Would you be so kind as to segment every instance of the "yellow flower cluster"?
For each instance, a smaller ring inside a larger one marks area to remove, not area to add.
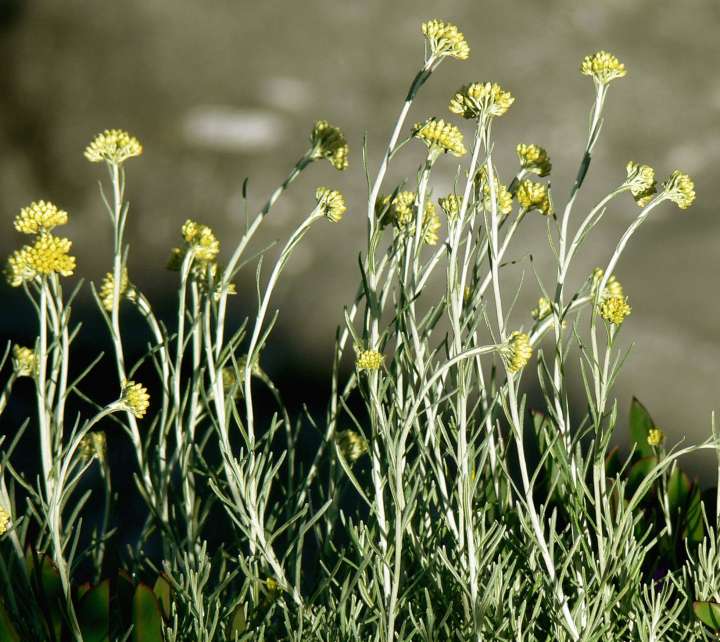
[[[433,203],[427,201],[423,220],[422,239],[428,245],[436,245],[439,240],[439,231],[442,224],[439,216]]]
[[[496,207],[499,214],[506,215],[512,211],[512,195],[504,184],[500,183],[497,177],[497,173],[494,173],[494,180]],[[478,177],[482,186],[483,196],[483,204],[487,212],[492,211],[492,195],[489,182],[487,179],[487,168],[483,164],[478,173]]]
[[[663,443],[664,439],[664,434],[662,430],[658,427],[654,427],[648,431],[647,441],[648,445],[655,447],[659,446]]]
[[[376,205],[376,213],[380,218],[382,226],[392,223],[400,232],[406,232],[412,229],[415,219],[415,211],[417,196],[415,192],[407,191],[397,192],[396,197],[386,196],[380,197]],[[436,245],[439,239],[438,232],[441,226],[440,218],[433,203],[426,201],[423,218],[422,240],[429,245]]]
[[[524,144],[518,144],[516,150],[521,166],[526,171],[534,173],[542,177],[549,175],[551,171],[552,165],[546,150],[539,146],[532,144],[528,145]]]
[[[37,370],[37,357],[33,349],[15,344],[12,350],[12,359],[15,376],[20,377],[26,376],[33,377]]]
[[[430,48],[431,55],[436,58],[440,58],[448,56],[461,60],[465,60],[469,57],[470,49],[463,35],[454,24],[448,23],[435,19],[422,24],[422,31]]]
[[[149,405],[149,395],[146,388],[142,385],[133,381],[124,381],[122,388],[121,397],[119,401],[120,407],[129,412],[139,419],[145,415]]]
[[[357,432],[352,430],[345,430],[337,433],[335,437],[338,448],[344,459],[352,463],[358,460],[364,454],[368,451],[368,444],[364,437]]]
[[[96,431],[88,433],[82,437],[79,446],[79,455],[82,462],[87,462],[96,457],[101,463],[105,461],[106,455],[106,436],[104,432],[100,431]]]
[[[610,295],[600,303],[599,310],[601,317],[607,321],[615,325],[621,325],[624,320],[631,312],[631,308],[627,301],[627,297],[620,295]]]
[[[0,536],[7,532],[11,524],[11,516],[9,512],[2,506],[0,506]]]
[[[360,349],[356,348],[356,367],[360,370],[378,370],[382,365],[385,357],[377,351],[369,349]]]
[[[516,373],[525,367],[532,356],[532,348],[529,337],[526,333],[515,331],[510,336],[506,344],[501,350],[501,355],[505,362],[507,370],[511,373]]]
[[[98,162],[105,161],[109,163],[118,165],[132,157],[139,156],[143,151],[142,146],[136,138],[123,130],[111,129],[97,135],[87,147],[84,153],[85,158],[92,162]]]
[[[676,169],[663,185],[663,189],[666,197],[677,204],[680,209],[687,209],[692,205],[695,199],[694,183],[688,175]]]
[[[624,291],[621,284],[614,275],[611,275],[599,297],[599,301],[603,301],[611,297],[624,297]],[[599,285],[604,275],[604,270],[598,267],[593,270],[591,294],[594,296]]]
[[[33,245],[27,245],[16,251],[8,258],[7,277],[11,286],[17,287],[38,277],[59,274],[63,276],[68,276],[72,275],[76,265],[75,258],[68,254],[72,244],[69,239],[54,236],[45,232],[38,237]]]
[[[459,129],[454,125],[447,123],[442,119],[431,118],[422,123],[416,123],[412,132],[415,137],[423,141],[430,150],[445,153],[449,152],[458,157],[462,156],[467,153],[463,141],[463,136]]]
[[[193,253],[195,258],[204,262],[211,262],[215,260],[219,252],[220,245],[211,228],[207,226],[188,219],[183,225],[181,229],[183,237],[188,247]]]
[[[516,194],[518,201],[525,211],[530,211],[535,209],[543,215],[548,216],[553,213],[552,207],[549,198],[547,187],[543,184],[526,179],[521,181]]]
[[[641,207],[645,207],[652,199],[656,192],[656,188],[655,173],[653,168],[647,165],[641,165],[630,160],[626,165],[627,177],[625,184],[630,190],[637,204]]]
[[[547,297],[541,297],[538,301],[538,306],[531,311],[532,318],[539,321],[549,316],[552,312],[552,305],[550,301]]]
[[[108,272],[104,277],[100,288],[99,297],[103,308],[108,311],[112,311],[114,290],[114,273]],[[119,293],[119,297],[122,298],[124,294],[129,300],[133,301],[137,299],[136,291],[130,286],[127,268],[123,267],[121,274]]]
[[[438,204],[449,220],[454,220],[458,217],[462,204],[462,198],[454,194],[450,194],[445,197],[438,199]]]
[[[68,215],[66,211],[60,209],[52,203],[41,200],[33,203],[26,207],[21,209],[20,214],[16,216],[14,223],[15,229],[21,233],[30,234],[37,234],[50,232],[54,227],[68,223]]]
[[[318,120],[314,126],[311,135],[311,141],[312,151],[310,157],[313,159],[318,159],[325,158],[339,171],[345,170],[349,163],[348,159],[349,147],[344,136],[339,128],[331,125],[326,120]]]
[[[343,195],[338,190],[331,190],[325,187],[318,187],[316,191],[316,200],[324,216],[333,222],[339,222],[347,209]]]
[[[582,74],[592,76],[595,82],[600,85],[606,85],[614,79],[624,77],[626,74],[625,66],[613,55],[605,51],[601,50],[592,55],[585,56],[580,67]]]
[[[474,83],[465,85],[458,90],[449,103],[449,110],[453,113],[468,119],[474,119],[496,117],[504,115],[513,103],[515,99],[509,92],[504,90],[499,84],[488,82],[484,83]]]

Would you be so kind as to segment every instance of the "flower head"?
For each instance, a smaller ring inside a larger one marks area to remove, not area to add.
[[[363,436],[357,432],[352,430],[346,430],[336,433],[335,438],[337,446],[344,459],[352,463],[358,460],[364,454],[368,451],[368,446],[367,442]]]
[[[598,298],[601,302],[610,297],[624,297],[624,292],[621,284],[613,274],[608,279],[603,289]],[[591,294],[594,296],[604,275],[604,270],[598,267],[593,270],[592,279]]]
[[[437,245],[439,238],[439,231],[442,224],[439,216],[433,203],[428,201],[425,208],[422,233],[422,240],[429,245]]]
[[[542,177],[549,175],[551,171],[552,165],[546,150],[539,146],[532,144],[528,145],[524,144],[518,144],[516,150],[518,158],[523,169],[536,174]]]
[[[92,162],[97,162],[106,161],[113,164],[120,164],[132,157],[138,156],[143,152],[142,147],[138,140],[125,131],[116,129],[111,130],[106,130],[102,133],[97,135],[87,147],[84,153],[85,158]]]
[[[345,138],[340,129],[331,125],[326,120],[318,120],[314,126],[311,135],[311,141],[312,149],[311,158],[316,159],[326,158],[337,170],[345,170],[348,166],[348,159],[349,147]]]
[[[87,462],[96,457],[101,463],[105,461],[106,453],[106,434],[102,431],[95,431],[85,434],[82,438],[79,445],[79,454],[82,461]]]
[[[27,234],[37,234],[51,231],[54,227],[66,224],[68,220],[68,215],[66,211],[58,209],[52,202],[46,202],[41,200],[30,204],[29,206],[22,208],[20,212],[16,217],[14,221],[14,226],[17,231]]]
[[[414,229],[417,196],[415,192],[407,191],[397,192],[394,198],[387,196],[380,197],[376,205],[376,211],[383,226],[391,223],[402,233],[407,233]],[[438,232],[442,224],[433,203],[426,201],[423,216],[422,240],[430,245],[436,245],[439,239]]]
[[[647,165],[641,165],[630,160],[626,165],[627,177],[625,184],[630,190],[637,204],[642,207],[648,204],[652,199],[656,192],[656,188],[655,173],[653,168]]]
[[[11,525],[11,516],[9,512],[2,506],[0,506],[0,536],[7,532]]]
[[[188,219],[182,226],[182,234],[188,250],[193,252],[194,258],[203,262],[211,262],[215,260],[220,250],[220,245],[211,228],[207,226]]]
[[[509,214],[512,210],[512,195],[504,184],[499,182],[496,171],[494,174],[494,190],[497,212],[503,215]],[[488,178],[487,166],[483,164],[478,173],[478,178],[481,184],[483,193],[483,204],[487,212],[492,210],[492,192]]]
[[[592,76],[595,82],[599,85],[606,85],[614,79],[624,77],[626,74],[625,66],[613,55],[605,51],[601,50],[592,55],[585,56],[580,67],[582,74]]]
[[[664,439],[664,434],[662,430],[656,426],[648,431],[647,441],[648,445],[655,447],[659,446],[663,443]]]
[[[457,127],[440,119],[431,118],[422,123],[416,123],[412,131],[413,136],[423,141],[431,151],[446,153],[449,152],[458,157],[462,156],[466,153],[466,149],[463,143],[463,135]]]
[[[114,274],[111,272],[107,272],[103,279],[99,293],[99,297],[103,308],[108,311],[111,311],[113,306],[114,286]],[[129,289],[129,281],[127,268],[123,267],[121,274],[119,293],[120,299],[125,294],[130,301],[136,300],[137,297],[134,288]]]
[[[338,190],[331,190],[325,187],[319,187],[316,191],[316,199],[324,216],[333,222],[339,222],[347,209],[343,195]]]
[[[532,318],[539,321],[549,316],[552,312],[552,305],[550,301],[547,297],[541,297],[538,301],[538,306],[531,311]]]
[[[511,94],[496,83],[485,82],[487,83],[474,83],[465,85],[458,90],[451,100],[449,106],[450,111],[467,119],[498,117],[504,115],[513,103],[515,99]]]
[[[535,209],[543,215],[548,216],[553,213],[552,207],[549,198],[547,187],[543,184],[526,179],[521,181],[516,194],[518,201],[523,208],[527,211]]]
[[[695,199],[694,183],[688,175],[676,169],[672,174],[663,184],[663,188],[666,198],[674,202],[682,209],[687,209],[692,205]]]
[[[47,276],[53,274],[68,276],[72,275],[75,268],[75,258],[68,254],[72,244],[69,239],[54,236],[48,233],[44,233],[38,237],[32,246],[27,245],[16,251],[9,257],[6,273],[11,286],[16,287],[39,276]]]
[[[515,373],[524,368],[529,361],[532,355],[532,348],[529,337],[526,333],[516,331],[511,334],[506,343],[499,351],[506,365],[507,370],[511,373]]]
[[[12,350],[12,360],[14,372],[17,377],[33,377],[37,370],[37,356],[33,349],[15,344]]]
[[[449,220],[454,220],[458,217],[462,204],[462,197],[452,194],[450,194],[445,197],[438,199],[438,204]]]
[[[368,349],[364,349],[356,347],[356,366],[358,370],[378,370],[382,365],[384,360],[384,356],[376,350]]]
[[[599,310],[601,317],[607,321],[617,326],[621,325],[624,320],[631,312],[631,308],[627,301],[627,297],[620,295],[610,295],[600,303]]]
[[[149,406],[149,396],[145,387],[139,383],[132,381],[124,381],[122,388],[121,397],[119,401],[120,407],[129,412],[139,419],[144,416]]]
[[[422,24],[422,31],[430,48],[431,55],[436,58],[440,58],[448,56],[461,60],[465,60],[469,57],[470,49],[463,35],[454,24],[448,23],[435,19]]]

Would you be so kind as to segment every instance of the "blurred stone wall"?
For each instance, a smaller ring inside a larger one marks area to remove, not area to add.
[[[498,80],[516,96],[516,104],[496,126],[496,158],[504,177],[515,173],[514,145],[534,141],[551,151],[555,199],[562,203],[577,170],[593,96],[592,83],[577,71],[582,56],[604,47],[624,61],[629,75],[611,86],[604,129],[578,209],[590,206],[623,178],[628,159],[652,164],[663,177],[678,166],[695,178],[698,201],[687,213],[668,205],[659,208],[631,244],[617,271],[630,297],[634,312],[623,328],[623,341],[636,343],[617,386],[623,417],[632,394],[639,396],[674,441],[684,436],[693,442],[708,434],[710,413],[717,404],[720,351],[717,286],[720,128],[719,3],[714,0],[686,0],[674,3],[657,0],[485,0],[395,0],[306,0],[302,2],[231,0],[126,0],[122,2],[0,0],[0,209],[3,219],[0,248],[3,257],[21,241],[11,230],[11,217],[30,200],[51,199],[73,214],[68,229],[82,276],[97,282],[108,269],[111,235],[96,186],[103,169],[85,162],[81,151],[94,134],[105,128],[127,128],[146,146],[144,156],[128,164],[130,267],[131,278],[161,304],[175,286],[175,275],[164,270],[169,248],[178,242],[180,224],[189,216],[216,227],[227,253],[245,223],[241,189],[244,177],[249,176],[249,212],[256,211],[302,153],[313,121],[323,117],[341,126],[351,142],[351,168],[339,175],[327,164],[315,164],[275,208],[258,243],[282,240],[312,205],[315,186],[327,184],[346,193],[350,210],[340,226],[316,225],[292,259],[273,304],[281,309],[275,338],[291,347],[289,354],[324,367],[330,363],[334,329],[357,288],[357,256],[364,238],[364,199],[361,140],[367,130],[371,169],[375,168],[410,81],[423,58],[420,22],[434,16],[458,22],[472,48],[469,62],[446,61],[424,89],[409,120],[446,114],[447,99],[462,82]],[[524,224],[520,242],[526,253],[511,278],[526,270],[523,295],[516,308],[517,323],[529,323],[528,313],[538,295],[527,255],[543,275],[551,263],[543,222],[535,218]],[[637,210],[630,198],[615,201],[585,251],[575,276],[578,283],[593,266],[601,264]],[[457,170],[451,159],[441,159],[435,172],[434,193],[446,193]],[[408,146],[388,178],[413,175],[421,150]],[[253,308],[253,268],[246,274],[234,306]],[[13,316],[4,307],[3,334],[13,336]],[[2,286],[3,301],[11,301],[8,289]],[[700,463],[709,475],[711,458]]]

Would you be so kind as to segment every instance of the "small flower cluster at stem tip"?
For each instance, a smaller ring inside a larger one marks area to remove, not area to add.
[[[664,434],[662,430],[656,426],[648,431],[647,440],[648,445],[655,447],[659,446],[663,443],[664,439]]]
[[[552,312],[552,305],[550,301],[547,297],[541,297],[538,301],[537,307],[532,310],[531,313],[532,318],[538,321],[542,320],[549,316]]]
[[[409,191],[397,192],[394,198],[390,196],[380,196],[376,204],[376,212],[383,226],[391,223],[402,233],[409,232],[415,219],[415,211],[417,200],[417,193]],[[433,203],[427,200],[424,207],[421,235],[422,241],[429,245],[436,245],[439,240],[439,231],[441,227],[441,220]]]
[[[612,324],[617,326],[621,325],[625,318],[632,312],[627,297],[620,295],[611,295],[600,303],[599,310],[601,317]]]
[[[453,124],[446,122],[442,119],[431,118],[422,123],[416,123],[413,128],[412,132],[413,136],[423,141],[431,152],[442,153],[451,153],[457,157],[465,155],[466,151],[463,140],[463,136],[459,129]]]
[[[639,207],[645,207],[652,199],[657,192],[654,169],[647,165],[638,164],[633,161],[629,161],[626,166],[627,176],[625,183]]]
[[[520,182],[516,195],[518,201],[525,211],[537,210],[541,214],[545,216],[549,216],[553,214],[552,206],[549,197],[548,189],[544,184],[533,181],[529,179],[525,179]]]
[[[83,462],[87,462],[96,457],[101,464],[105,461],[107,448],[106,441],[106,434],[102,431],[94,431],[88,433],[82,437],[79,446],[79,456]]]
[[[14,372],[16,377],[33,377],[37,371],[37,356],[33,349],[15,344],[12,349],[12,360]]]
[[[378,370],[382,365],[385,357],[379,352],[375,350],[369,349],[356,348],[356,366],[358,370]]]
[[[345,138],[340,129],[331,125],[326,120],[318,120],[314,126],[311,135],[311,142],[312,150],[309,157],[314,160],[325,158],[339,171],[346,170],[349,164],[348,158],[349,147]]]
[[[14,287],[18,287],[37,278],[57,274],[63,276],[69,276],[73,274],[76,264],[75,257],[69,255],[72,243],[68,238],[57,237],[47,233],[43,233],[35,239],[34,245],[26,245],[12,253],[8,260],[6,274],[9,284]]]
[[[56,227],[68,223],[68,215],[66,211],[60,209],[52,203],[41,200],[30,204],[29,206],[22,208],[20,212],[16,217],[14,221],[14,226],[17,231],[22,233],[31,235],[35,234],[48,233]]]
[[[326,187],[318,187],[316,191],[316,200],[322,214],[332,222],[339,222],[342,218],[347,209],[343,195],[339,191],[330,189]]]
[[[114,274],[111,272],[107,272],[103,279],[99,293],[99,297],[103,308],[107,311],[111,311],[113,306],[114,286]],[[133,302],[137,299],[137,294],[134,288],[130,286],[127,267],[122,267],[119,292],[120,299],[124,296]]]
[[[149,405],[149,395],[146,388],[142,384],[129,380],[123,383],[121,395],[119,402],[119,406],[123,409],[133,414],[136,418],[140,419],[145,415]]]
[[[351,430],[337,432],[335,438],[338,448],[344,459],[352,463],[356,461],[364,454],[368,451],[368,445],[366,440],[362,435],[355,431]]]
[[[448,56],[461,60],[469,59],[470,49],[463,35],[454,24],[444,22],[440,20],[435,19],[423,23],[421,28],[430,49],[431,56],[438,59]]]
[[[451,99],[449,105],[449,111],[466,119],[485,119],[502,116],[506,113],[515,100],[511,93],[505,90],[497,83],[485,82],[487,83],[473,83],[462,86]]]
[[[445,197],[438,198],[438,203],[441,209],[450,221],[456,220],[460,211],[462,203],[462,197],[454,194],[450,194]]]
[[[497,173],[498,172],[494,171],[494,193],[497,212],[503,215],[509,214],[512,210],[512,196],[507,187],[498,180]],[[483,193],[483,204],[487,212],[492,211],[492,193],[488,179],[487,165],[483,165],[478,172],[477,177],[480,181]]]
[[[600,86],[606,85],[615,79],[623,77],[627,74],[625,67],[614,55],[602,50],[592,55],[585,56],[581,64],[580,69],[583,75],[591,76],[596,83]]]
[[[523,369],[527,364],[532,356],[532,348],[528,334],[518,331],[514,331],[508,339],[505,345],[501,347],[500,352],[509,373],[516,373]]]
[[[143,150],[142,146],[137,139],[124,130],[114,129],[106,130],[96,136],[86,148],[84,154],[85,158],[92,162],[100,162],[105,161],[112,164],[119,165],[123,163],[127,159],[141,155]]]
[[[688,209],[693,203],[696,196],[694,189],[694,183],[688,175],[676,169],[663,185],[665,197],[674,202],[680,209]]]
[[[552,165],[548,153],[544,148],[534,144],[527,145],[525,144],[518,144],[516,148],[517,155],[523,170],[534,173],[543,178],[551,173]]]
[[[11,516],[9,512],[2,506],[0,506],[0,536],[7,532],[11,524]]]

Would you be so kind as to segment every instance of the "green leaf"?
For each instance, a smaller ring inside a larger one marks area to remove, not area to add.
[[[238,604],[233,613],[230,628],[230,639],[233,640],[241,634],[245,632],[246,628],[246,604]]]
[[[674,519],[678,514],[678,512],[684,512],[687,510],[689,497],[692,490],[692,484],[688,476],[677,467],[674,467],[668,481],[667,490],[670,514]]]
[[[150,587],[144,584],[139,584],[135,592],[133,599],[133,612],[132,617],[133,627],[131,639],[132,642],[162,642],[162,618],[160,604],[157,598]]]
[[[96,586],[86,591],[79,603],[77,615],[84,642],[106,642],[109,638],[109,615],[110,581],[106,579]]]
[[[134,591],[134,586],[131,578],[125,570],[121,569],[118,573],[114,583],[110,613],[111,623],[111,627],[113,631],[127,631],[130,627],[132,619],[132,602]]]
[[[693,610],[697,618],[715,631],[720,631],[720,604],[714,602],[696,601],[693,604]]]
[[[162,610],[162,614],[165,619],[169,618],[170,612],[171,592],[171,588],[169,583],[164,575],[160,574],[157,579],[153,588],[153,591],[159,602]]]
[[[694,483],[691,497],[689,500],[687,509],[684,533],[688,540],[692,543],[698,544],[704,539],[704,531],[703,514],[700,489],[698,485]]]
[[[47,554],[40,561],[35,551],[28,549],[26,559],[28,570],[34,594],[41,611],[45,616],[45,625],[49,638],[60,639],[62,630],[63,620],[64,598],[59,572]]]
[[[12,623],[10,618],[3,604],[0,602],[0,642],[20,642],[21,638],[17,630]]]
[[[630,435],[632,440],[636,446],[636,450],[642,458],[653,454],[653,450],[647,440],[649,432],[655,425],[646,408],[635,398],[633,398],[630,413]]]
[[[657,465],[657,458],[654,456],[648,456],[637,461],[630,469],[628,478],[627,488],[631,495],[636,491],[645,477],[650,474]]]
[[[622,464],[619,452],[619,448],[615,447],[607,456],[605,461],[606,469],[606,476],[610,478],[615,478],[619,474],[622,469]]]

